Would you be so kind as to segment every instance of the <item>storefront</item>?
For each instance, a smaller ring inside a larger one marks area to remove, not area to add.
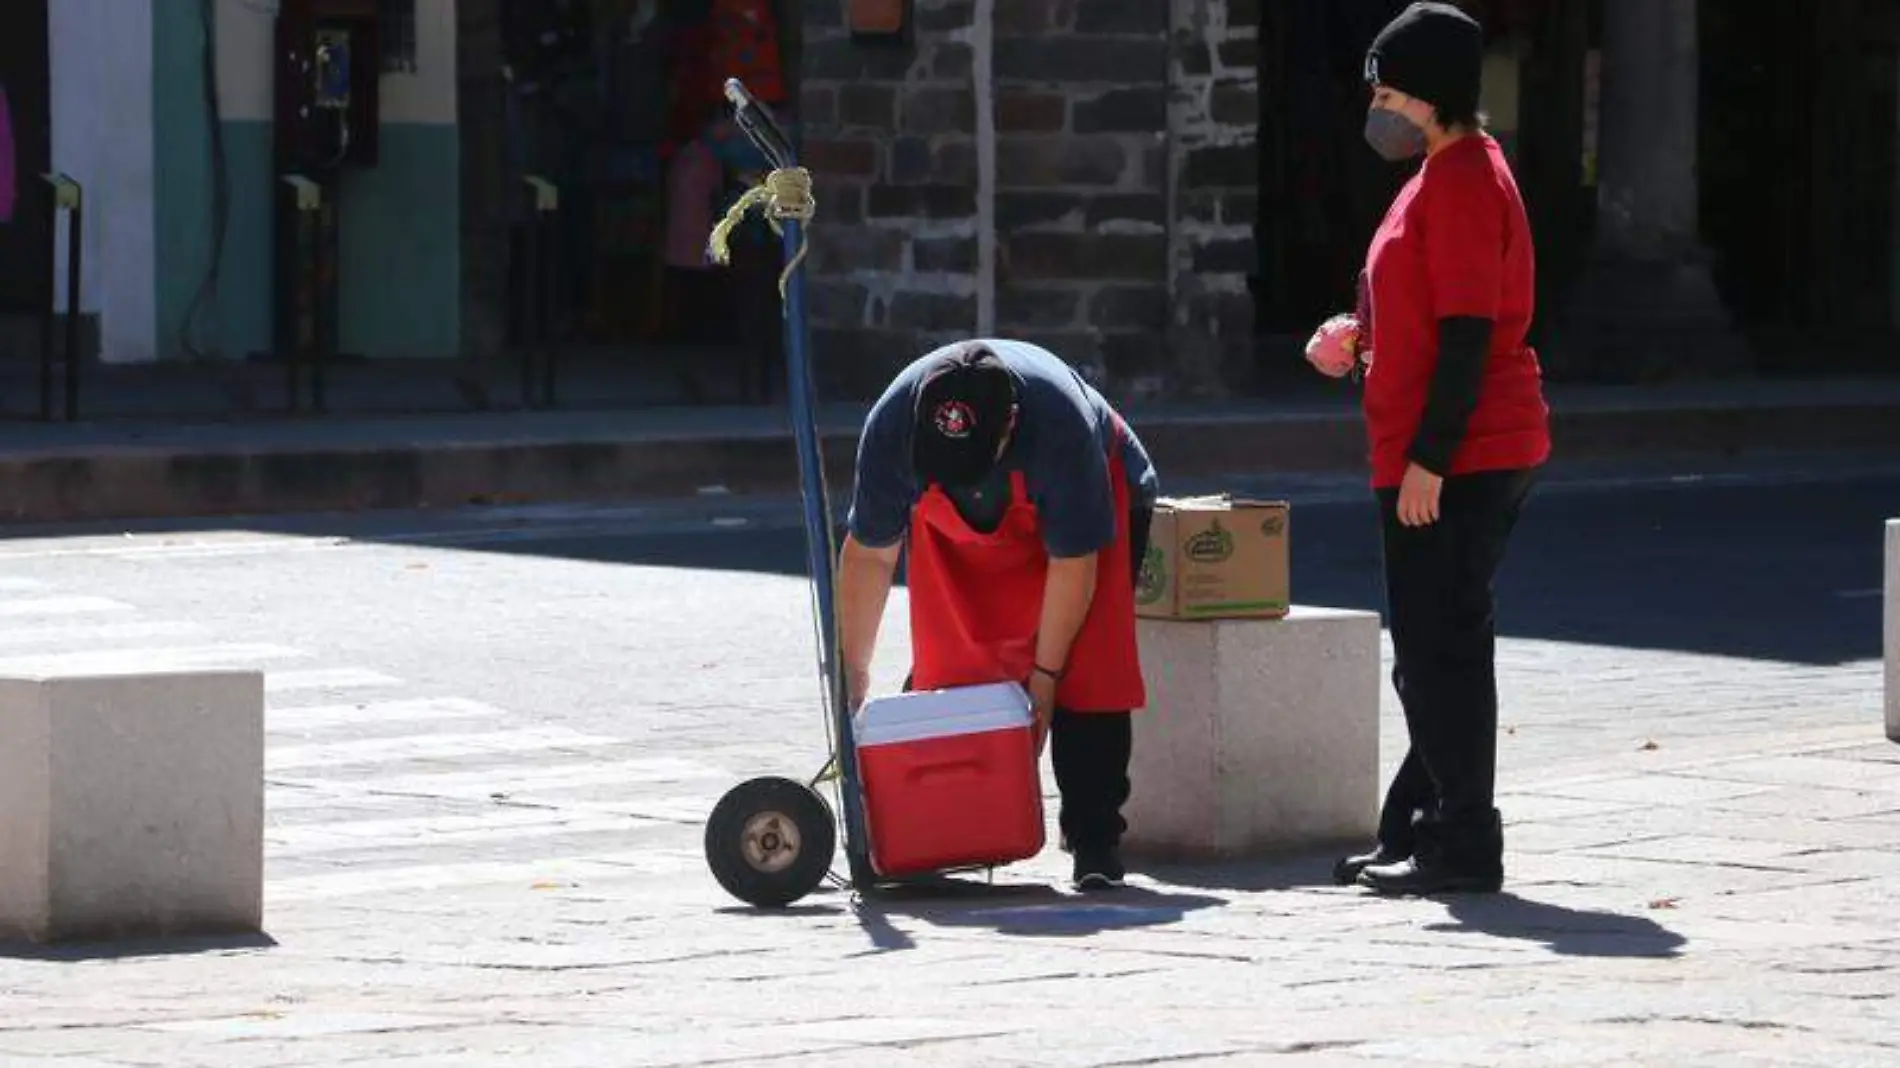
[[[468,24],[485,4],[464,5],[464,68],[497,62],[496,92],[478,94],[471,103],[499,105],[499,115],[485,116],[464,106],[464,127],[492,118],[502,133],[490,152],[472,151],[470,189],[498,198],[491,215],[521,223],[527,210],[524,176],[544,177],[561,191],[554,253],[557,342],[598,362],[641,363],[679,383],[685,400],[760,400],[778,383],[781,345],[775,283],[779,255],[764,227],[749,225],[734,241],[732,268],[721,269],[703,262],[704,241],[719,213],[760,175],[764,164],[730,121],[721,91],[725,77],[737,73],[763,99],[789,112],[794,42],[784,0],[489,0],[499,32],[484,38],[499,55],[471,56],[468,44],[485,42]],[[468,243],[469,255],[489,257],[470,273],[509,293],[523,287],[520,231],[498,241]]]

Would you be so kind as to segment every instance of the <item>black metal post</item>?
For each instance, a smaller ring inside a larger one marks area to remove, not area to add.
[[[284,361],[286,377],[286,408],[293,413],[300,408],[300,370],[307,319],[306,306],[309,282],[305,268],[306,254],[312,240],[310,229],[310,213],[303,209],[294,187],[289,195],[295,222],[292,228],[294,238],[287,252],[289,260],[285,274],[288,291],[282,305],[287,322],[280,354]]]
[[[81,356],[79,339],[82,275],[82,255],[83,203],[77,194],[68,212],[67,318],[65,325],[65,389],[65,417],[68,422],[77,422]]]
[[[335,313],[340,303],[334,276],[336,250],[333,246],[337,224],[335,191],[332,180],[323,183],[323,196],[314,213],[316,236],[311,258],[311,268],[314,280],[312,304],[311,396],[313,410],[318,413],[326,411],[326,373],[331,354],[335,351],[336,335]]]
[[[541,361],[541,403],[552,405],[557,371],[550,341],[555,282],[558,277],[558,262],[552,253],[559,207],[559,188],[537,175],[523,175],[522,182],[529,189],[528,219],[524,227],[522,254],[524,268],[516,277],[521,290],[520,381],[523,407],[537,407],[535,361]]]
[[[53,383],[55,359],[54,328],[57,315],[57,288],[51,284],[53,273],[49,236],[49,252],[45,264],[48,287],[46,301],[42,311],[39,388],[39,416],[42,422],[51,422],[53,417]],[[47,195],[47,211],[50,218],[49,234],[56,235],[60,210],[60,192],[55,182]]]
[[[559,259],[553,253],[557,246],[558,236],[555,211],[540,212],[539,227],[543,230],[541,260],[543,276],[540,287],[541,314],[537,327],[537,337],[542,363],[542,403],[549,407],[554,407],[557,375],[557,347],[551,343],[551,322],[558,295]]]
[[[66,320],[63,335],[65,369],[64,380],[64,412],[67,422],[77,421],[80,374],[80,353],[79,336],[82,278],[83,188],[65,174],[44,174],[49,190],[47,208],[49,223],[46,268],[49,283],[54,275],[52,263],[60,213],[64,210],[68,218],[68,246]],[[54,380],[56,359],[55,322],[59,315],[57,287],[49,284],[40,332],[40,420],[50,422],[54,417]]]
[[[520,280],[522,285],[520,383],[523,407],[534,407],[534,361],[541,342],[542,287],[540,283],[541,261],[541,215],[537,207],[523,233],[523,252],[525,267]]]

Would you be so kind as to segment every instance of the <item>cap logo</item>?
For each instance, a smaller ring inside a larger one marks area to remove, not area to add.
[[[961,401],[951,400],[938,405],[933,414],[934,425],[940,434],[949,439],[963,439],[969,436],[975,425],[975,415],[970,406]]]
[[[1376,52],[1369,52],[1366,57],[1364,65],[1364,79],[1370,84],[1376,85],[1381,83],[1380,74],[1380,55]]]

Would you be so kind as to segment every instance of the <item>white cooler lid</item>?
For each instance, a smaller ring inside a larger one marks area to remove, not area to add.
[[[857,714],[855,725],[856,741],[859,748],[998,730],[1025,728],[1032,723],[1030,698],[1024,688],[1015,683],[1001,683],[895,694],[866,701]]]

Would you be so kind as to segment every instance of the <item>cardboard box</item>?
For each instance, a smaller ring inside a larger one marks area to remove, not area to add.
[[[1288,614],[1290,603],[1289,504],[1284,501],[1260,501],[1222,496],[1198,498],[1162,498],[1157,504],[1137,594],[1136,613],[1142,617],[1168,619],[1279,618]]]

